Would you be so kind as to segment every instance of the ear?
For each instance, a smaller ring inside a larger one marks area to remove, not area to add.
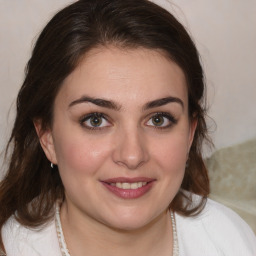
[[[51,163],[56,164],[57,164],[57,160],[55,151],[54,142],[51,129],[50,128],[44,129],[42,128],[42,124],[41,120],[34,120],[34,126],[36,131],[42,148],[46,156]]]
[[[199,120],[195,117],[192,117],[191,121],[190,119],[190,123],[189,138],[188,153],[189,153],[191,146],[193,142],[195,132],[197,127],[198,121]]]

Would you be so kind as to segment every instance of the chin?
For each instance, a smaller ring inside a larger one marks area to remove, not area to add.
[[[162,214],[150,214],[150,216],[148,212],[132,212],[134,213],[129,212],[129,214],[127,211],[124,213],[115,214],[114,218],[109,219],[106,224],[111,228],[113,229],[127,231],[134,231],[142,229],[148,226],[153,224],[160,216]]]
[[[130,221],[117,222],[109,224],[108,226],[112,229],[125,232],[130,232],[140,230],[144,228],[148,225],[148,223],[144,221],[144,222],[136,220],[128,220]]]

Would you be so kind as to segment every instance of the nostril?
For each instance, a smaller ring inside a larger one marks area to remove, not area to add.
[[[134,170],[139,168],[146,162],[144,161],[131,161],[123,160],[121,161],[115,161],[115,163],[119,165],[128,168],[126,169]]]
[[[148,153],[147,152],[146,144],[144,142],[143,134],[138,134],[138,130],[132,132],[130,129],[129,131],[125,132],[125,130],[115,142],[115,146],[113,154],[113,161],[117,164],[132,170],[141,167],[144,163],[148,161],[149,157]]]

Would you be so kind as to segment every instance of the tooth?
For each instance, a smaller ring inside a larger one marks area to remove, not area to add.
[[[118,188],[125,189],[134,189],[141,188],[141,187],[146,185],[148,183],[146,182],[137,182],[131,183],[123,182],[125,183],[119,182],[115,183],[110,183],[111,186],[114,186]]]
[[[139,188],[143,186],[142,182],[138,182],[138,188]]]
[[[138,184],[139,183],[131,183],[130,187],[131,185],[131,189],[137,189],[139,187]]]
[[[132,186],[128,183],[122,183],[122,188],[125,189],[130,189],[131,187]]]
[[[122,183],[118,183],[120,182],[116,183],[116,187],[121,188],[122,188]]]

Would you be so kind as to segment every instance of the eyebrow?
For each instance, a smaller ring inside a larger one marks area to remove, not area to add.
[[[171,97],[166,97],[154,100],[149,102],[144,105],[143,110],[151,109],[152,108],[159,107],[165,105],[169,103],[177,103],[181,105],[182,109],[184,109],[184,105],[183,101],[179,98],[170,96]]]
[[[98,106],[115,110],[119,110],[121,109],[121,105],[118,104],[112,101],[111,101],[104,99],[90,97],[86,96],[82,96],[82,97],[74,101],[69,104],[69,108],[75,105],[82,103],[88,103],[86,102],[92,103]]]
[[[69,104],[69,108],[75,105],[83,103],[88,103],[86,102],[92,103],[98,106],[106,108],[111,109],[118,111],[121,109],[121,105],[112,101],[104,99],[99,98],[95,98],[87,96],[82,96],[82,97],[74,101],[73,101]],[[145,110],[153,108],[158,107],[165,105],[169,103],[179,103],[184,110],[184,105],[183,101],[179,98],[170,96],[171,97],[166,97],[154,100],[149,102],[144,105],[142,109],[145,111]]]

